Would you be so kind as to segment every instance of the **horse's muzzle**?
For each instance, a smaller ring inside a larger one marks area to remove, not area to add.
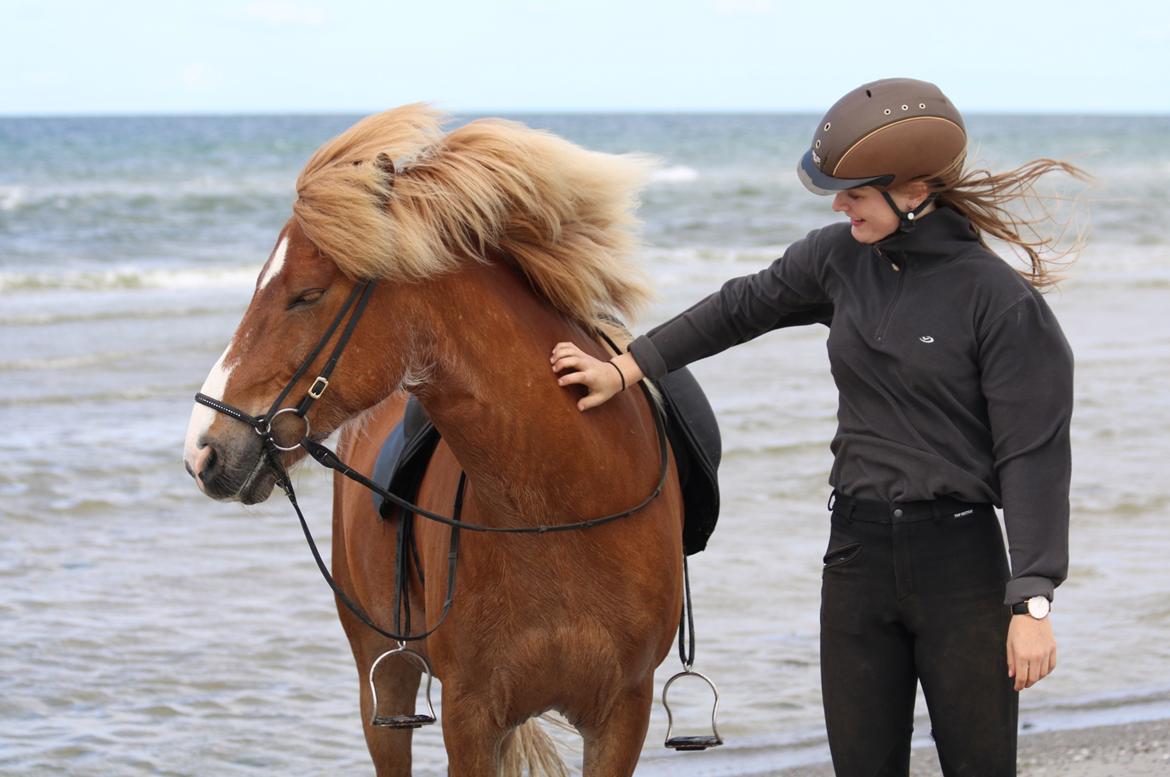
[[[248,504],[255,504],[264,501],[270,496],[277,481],[277,474],[265,453],[261,438],[253,433],[226,439],[203,438],[197,444],[195,453],[186,462],[186,467],[203,493],[216,500],[233,500]]]

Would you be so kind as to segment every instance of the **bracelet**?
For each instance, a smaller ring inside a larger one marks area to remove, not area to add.
[[[621,380],[621,390],[623,393],[626,389],[626,382],[624,374],[618,365],[612,361],[607,362],[617,370]]]

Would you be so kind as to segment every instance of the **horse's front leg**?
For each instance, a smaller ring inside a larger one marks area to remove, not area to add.
[[[499,773],[501,750],[508,728],[495,721],[497,715],[490,702],[474,689],[461,690],[457,679],[444,680],[442,696],[444,744],[447,751],[450,777],[497,777]]]
[[[584,750],[583,777],[628,777],[633,774],[639,759],[647,731],[653,698],[653,676],[651,672],[639,686],[617,697],[605,718],[579,727],[584,739]]]

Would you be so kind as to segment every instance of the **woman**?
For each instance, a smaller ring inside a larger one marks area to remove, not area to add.
[[[579,409],[593,408],[644,377],[653,378],[776,328],[817,322],[829,325],[828,352],[840,398],[831,483],[832,526],[823,575],[821,614],[822,689],[830,748],[838,776],[907,774],[916,683],[921,681],[945,775],[1015,775],[1018,692],[1048,675],[1056,666],[1056,647],[1048,611],[1054,588],[1066,577],[1073,357],[1059,326],[1037,289],[1054,281],[1041,253],[1052,249],[1050,240],[1020,237],[1030,223],[1015,219],[1001,206],[1029,193],[1037,178],[1056,170],[1083,175],[1067,164],[1042,159],[1006,174],[963,171],[967,138],[962,118],[936,86],[912,79],[887,79],[864,85],[844,96],[827,112],[797,170],[802,181],[813,193],[834,195],[832,207],[850,220],[811,232],[760,273],[730,280],[717,292],[631,343],[629,352],[602,363],[568,343],[557,343],[550,358],[560,385],[586,387]],[[1031,270],[1020,274],[987,248],[986,235],[1014,244],[1031,258]],[[992,505],[1002,506],[1011,550],[1010,570]]]

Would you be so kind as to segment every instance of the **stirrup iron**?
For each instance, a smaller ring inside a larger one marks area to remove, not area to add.
[[[702,674],[693,670],[690,665],[685,665],[683,671],[676,674],[669,679],[663,687],[662,702],[668,717],[668,725],[664,745],[668,748],[680,751],[701,751],[724,744],[717,728],[717,715],[719,703],[719,694],[716,686],[709,678]],[[708,685],[714,696],[714,701],[711,718],[711,734],[707,735],[671,736],[673,725],[673,716],[668,700],[668,690],[675,681],[688,676],[698,678]]]
[[[678,644],[683,670],[670,678],[663,687],[662,702],[668,717],[667,733],[664,743],[665,747],[678,751],[701,751],[724,744],[717,728],[717,716],[719,701],[718,689],[708,677],[693,670],[695,650],[695,638],[693,612],[689,579],[689,567],[684,553],[683,560],[684,594],[683,606],[680,616]],[[671,736],[673,725],[673,716],[668,700],[668,690],[675,681],[685,677],[698,678],[709,687],[714,697],[711,718],[711,734],[707,735]]]
[[[382,653],[371,665],[368,676],[372,703],[371,726],[395,729],[414,729],[437,722],[431,696],[433,674],[428,661],[420,654],[406,647],[405,642],[399,642],[397,647]],[[375,679],[375,674],[379,664],[385,659],[397,655],[416,663],[426,676],[426,702],[430,714],[379,715]]]

